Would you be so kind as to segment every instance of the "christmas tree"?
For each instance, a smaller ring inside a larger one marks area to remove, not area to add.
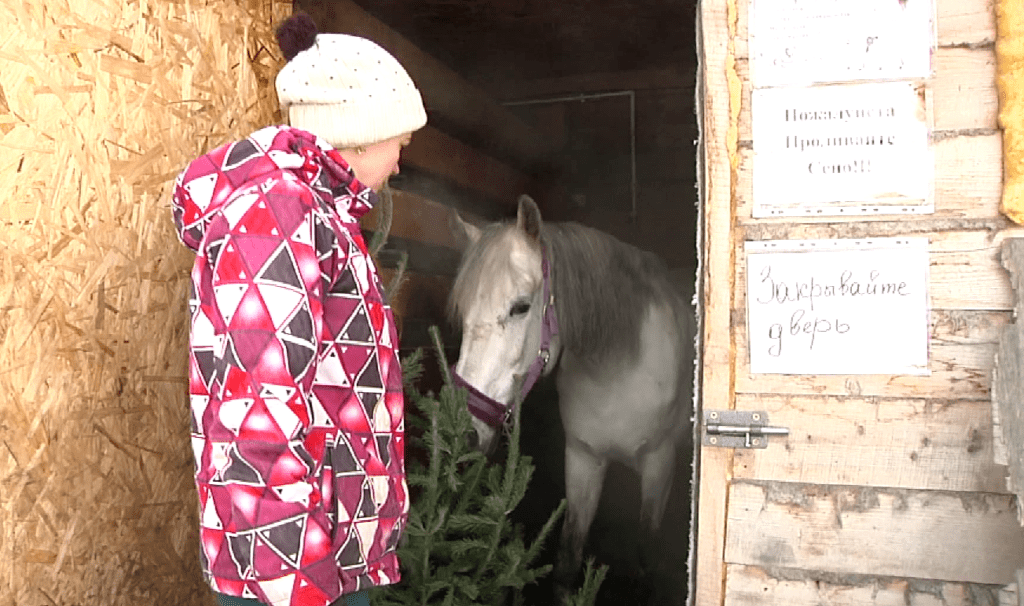
[[[420,393],[414,388],[423,371],[423,353],[419,350],[403,360],[407,402],[407,475],[412,493],[409,521],[399,554],[402,565],[402,581],[373,594],[375,606],[477,605],[523,605],[522,588],[548,574],[552,565],[537,565],[537,555],[565,510],[564,500],[552,513],[536,537],[527,543],[521,527],[510,522],[509,515],[523,498],[533,472],[531,460],[519,451],[519,415],[514,413],[507,428],[507,447],[501,462],[492,462],[469,444],[473,429],[466,403],[466,391],[452,385],[437,328],[431,330],[445,382],[436,397],[432,392]],[[569,603],[577,606],[592,605],[606,570],[587,565],[584,585]]]

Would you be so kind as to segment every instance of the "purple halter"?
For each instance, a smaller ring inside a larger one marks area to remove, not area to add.
[[[558,323],[554,303],[554,295],[551,289],[551,282],[547,255],[542,251],[542,265],[543,285],[541,337],[538,355],[527,370],[520,394],[520,400],[524,399],[541,375],[550,358],[550,345],[552,338],[558,334]],[[467,405],[470,413],[491,427],[500,427],[513,412],[515,400],[509,405],[502,404],[484,394],[468,383],[464,378],[457,374],[453,364],[451,371],[453,383],[457,386],[466,388],[468,392]]]

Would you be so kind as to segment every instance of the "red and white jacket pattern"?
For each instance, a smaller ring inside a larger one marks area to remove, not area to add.
[[[337,151],[313,134],[281,125],[261,130],[240,141],[223,146],[193,161],[176,179],[172,214],[181,240],[197,253],[191,276],[189,381],[195,473],[199,499],[202,567],[212,589],[225,594],[253,598],[277,606],[322,606],[352,591],[397,582],[400,571],[395,550],[409,511],[404,464],[404,406],[396,327],[356,220],[376,202],[375,194],[357,181]]]

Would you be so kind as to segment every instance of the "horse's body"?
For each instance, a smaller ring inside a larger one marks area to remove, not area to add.
[[[656,536],[665,508],[677,459],[690,460],[695,315],[659,260],[598,231],[574,224],[542,224],[534,201],[521,197],[517,223],[492,225],[482,230],[458,221],[469,241],[452,293],[452,310],[463,325],[463,339],[455,374],[481,397],[508,406],[522,398],[519,381],[533,367],[547,373],[555,370],[560,412],[566,439],[565,478],[568,504],[555,580],[563,596],[573,584],[581,563],[584,543],[595,515],[608,462],[618,461],[636,469],[641,481],[641,520],[648,537]],[[494,424],[473,419],[483,449],[490,449],[497,431]],[[557,320],[553,331],[546,328],[545,268],[550,268],[549,287]],[[551,353],[536,362],[540,348]]]

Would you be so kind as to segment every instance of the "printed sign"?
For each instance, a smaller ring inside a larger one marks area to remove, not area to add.
[[[927,238],[885,238],[868,240],[798,240],[746,242],[748,338],[752,373],[784,374],[927,374],[929,329],[927,281],[929,266]]]
[[[785,89],[763,89],[753,91],[752,112],[754,149],[753,170],[753,217],[796,215],[847,215],[866,216],[876,214],[928,213],[934,210],[932,191],[932,157],[924,92],[911,83],[897,82]]]
[[[930,0],[750,0],[749,42],[752,65],[751,78],[755,87],[766,87],[852,81],[927,78],[931,72],[931,54],[936,45],[934,4]]]

